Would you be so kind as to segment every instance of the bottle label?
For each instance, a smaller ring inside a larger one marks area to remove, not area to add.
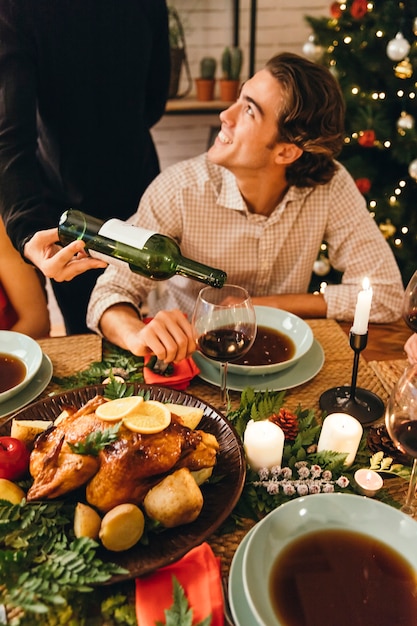
[[[114,218],[105,222],[100,229],[98,233],[100,235],[127,245],[131,246],[135,248],[142,249],[150,237],[155,234],[155,232],[128,224],[118,219]]]
[[[107,263],[108,264],[115,265],[121,267],[126,268],[126,262],[124,261],[103,253],[94,250],[90,248],[88,250],[89,255],[93,258],[101,260]]]

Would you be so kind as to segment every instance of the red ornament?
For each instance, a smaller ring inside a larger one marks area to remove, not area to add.
[[[335,1],[330,6],[330,14],[332,18],[339,19],[342,15],[342,11],[339,2]]]
[[[374,130],[363,130],[365,131],[360,131],[359,135],[358,142],[362,147],[373,147],[375,142],[376,137],[375,132]]]
[[[359,178],[355,180],[355,182],[357,187],[362,194],[366,194],[370,191],[371,187],[371,181],[367,178]]]
[[[360,19],[364,17],[366,15],[368,11],[367,0],[354,0],[351,7],[350,11],[351,15],[354,19]]]

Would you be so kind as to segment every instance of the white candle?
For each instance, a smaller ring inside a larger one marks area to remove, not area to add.
[[[362,335],[367,333],[372,299],[372,289],[370,286],[369,279],[365,277],[362,284],[362,290],[358,294],[353,324],[350,332],[357,334]]]
[[[251,468],[256,471],[262,468],[270,468],[274,466],[281,466],[284,443],[285,436],[281,428],[273,422],[266,420],[256,421],[250,420],[247,425],[244,435],[244,445],[247,461]]]
[[[355,458],[363,432],[363,429],[359,421],[350,415],[343,413],[334,413],[327,416],[324,420],[317,447],[318,452],[326,450],[342,453],[347,453],[348,455],[345,461],[345,466],[350,466],[353,462]]]
[[[383,486],[383,480],[381,476],[376,472],[372,470],[363,468],[356,471],[354,477],[357,484],[358,491],[363,495],[370,497],[374,496]]]

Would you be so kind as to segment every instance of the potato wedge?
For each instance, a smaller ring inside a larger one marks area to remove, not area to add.
[[[203,504],[203,496],[199,487],[190,472],[188,468],[182,468],[169,475],[149,491],[146,495],[143,502],[147,515],[151,518],[159,522],[164,526],[169,528],[193,522],[197,518],[201,511]]]
[[[199,486],[208,480],[211,476],[214,468],[213,467],[209,467],[207,468],[203,468],[199,470],[192,470],[191,473],[192,476],[196,482],[198,486]]]
[[[83,503],[78,502],[75,509],[74,520],[74,533],[77,538],[84,537],[88,537],[92,539],[98,539],[101,522],[102,521],[100,515],[91,507]]]
[[[192,430],[196,428],[201,420],[204,412],[202,408],[172,403],[166,403],[166,406],[170,409],[171,413],[181,418],[184,425]]]
[[[38,435],[46,430],[53,425],[53,421],[41,420],[20,420],[14,418],[12,421],[10,435],[24,442],[30,451],[33,447],[34,441]]]
[[[145,522],[143,513],[139,507],[133,504],[126,503],[118,505],[106,513],[102,520],[99,533],[99,537],[104,547],[111,551],[124,551],[134,546],[139,540],[143,534]]]

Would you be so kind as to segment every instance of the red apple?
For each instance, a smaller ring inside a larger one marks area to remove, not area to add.
[[[2,436],[0,439],[0,478],[5,478],[12,481],[20,478],[28,471],[30,453],[24,442],[16,438],[8,436]]]

